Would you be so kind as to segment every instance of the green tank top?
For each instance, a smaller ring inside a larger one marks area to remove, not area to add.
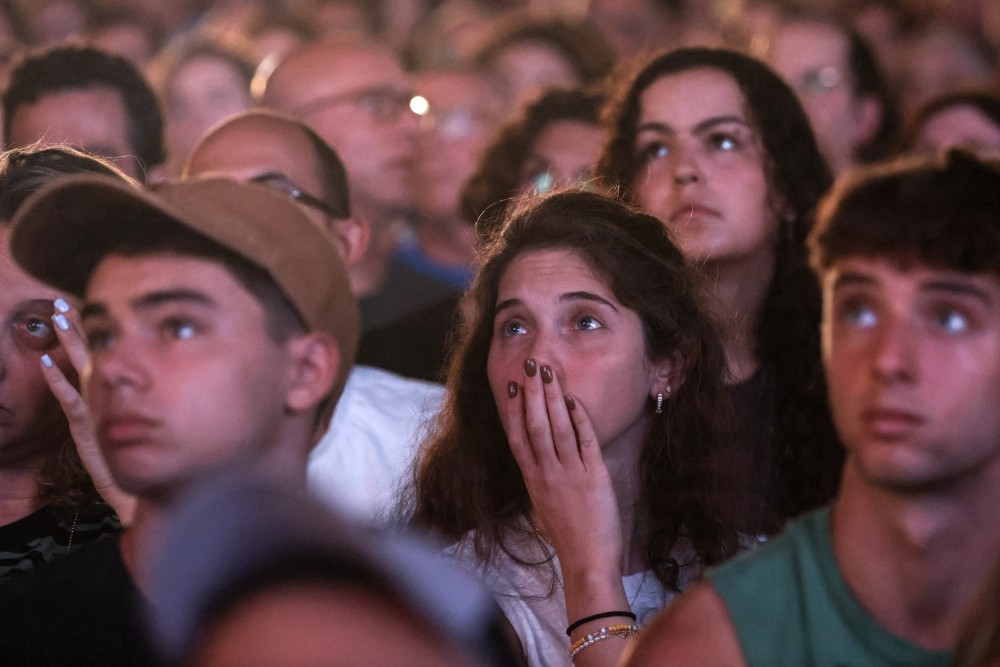
[[[743,555],[706,573],[714,588],[727,606],[748,663],[754,667],[807,666],[826,667],[869,666],[945,667],[951,663],[952,653],[927,651],[884,630],[857,601],[842,578],[833,554],[830,536],[830,507],[825,507],[808,514],[790,524],[782,534],[758,550]]]

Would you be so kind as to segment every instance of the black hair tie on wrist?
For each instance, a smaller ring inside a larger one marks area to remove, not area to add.
[[[596,614],[582,618],[572,623],[567,627],[566,632],[567,636],[571,635],[572,631],[586,623],[592,621],[610,617],[625,617],[635,622],[636,616],[632,611],[609,611]]]

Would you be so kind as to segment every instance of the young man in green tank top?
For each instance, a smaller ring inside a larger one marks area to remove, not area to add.
[[[847,451],[841,491],[831,505],[799,519],[770,544],[718,568],[649,626],[628,660],[627,665],[949,665],[962,615],[1000,554],[1000,250],[1000,167],[956,151],[934,161],[904,161],[863,171],[838,184],[823,203],[810,241],[813,264],[824,288],[823,352],[834,422]]]

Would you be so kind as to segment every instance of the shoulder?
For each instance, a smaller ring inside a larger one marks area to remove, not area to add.
[[[440,384],[409,378],[375,367],[359,365],[354,367],[349,376],[345,392],[351,391],[351,396],[367,404],[376,404],[384,411],[420,411],[437,410],[445,394],[445,388]]]
[[[625,662],[626,667],[681,665],[696,667],[700,665],[718,667],[746,665],[736,632],[731,621],[725,604],[708,581],[703,581],[684,593],[646,628],[631,649]]]

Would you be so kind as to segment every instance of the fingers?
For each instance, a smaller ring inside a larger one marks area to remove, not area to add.
[[[87,363],[89,358],[78,311],[70,306],[66,300],[59,298],[54,301],[56,312],[52,317],[56,334],[71,363],[78,373],[82,372]]]
[[[59,402],[68,419],[72,428],[74,424],[86,422],[89,427],[90,417],[85,404],[76,388],[66,377],[58,366],[52,362],[51,357],[47,354],[42,356],[41,361],[42,373],[53,394]]]
[[[524,416],[523,392],[517,381],[509,381],[507,389],[507,400],[502,415],[509,446],[516,462],[524,475],[536,467],[537,461],[527,433],[525,427]]]
[[[574,426],[571,420],[561,385],[558,378],[550,366],[529,358],[524,364],[524,373],[522,389],[525,430],[537,462],[541,464],[549,463],[567,465],[579,464],[581,460]]]
[[[570,420],[575,431],[576,439],[579,446],[579,454],[584,466],[589,470],[594,470],[604,465],[600,445],[592,424],[584,407],[576,401],[572,396],[567,394],[565,400]]]

